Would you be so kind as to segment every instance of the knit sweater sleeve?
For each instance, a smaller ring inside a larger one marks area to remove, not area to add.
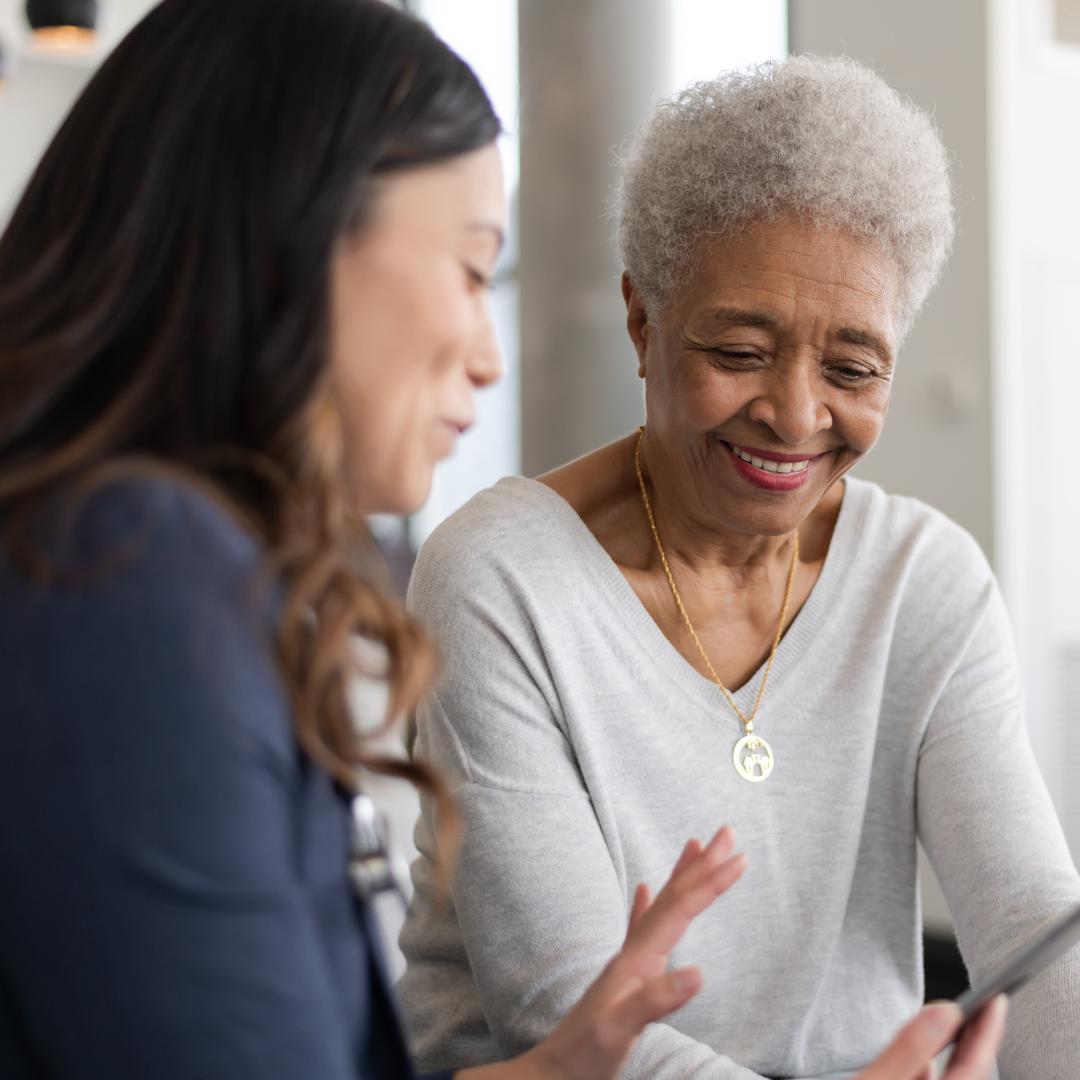
[[[454,628],[441,639],[446,669],[439,693],[424,706],[420,717],[418,751],[451,783],[462,819],[462,840],[455,864],[451,914],[440,916],[440,904],[431,901],[426,858],[413,871],[421,903],[414,903],[401,943],[412,966],[414,946],[444,941],[448,954],[463,946],[472,977],[456,999],[445,990],[453,967],[411,969],[399,984],[420,1068],[457,1067],[516,1056],[548,1036],[622,944],[628,923],[627,884],[596,816],[570,742],[562,728],[558,692],[529,616],[530,598],[511,577],[492,576],[482,592],[455,588],[458,575],[439,573],[442,589],[425,592],[423,615],[434,624]],[[622,1075],[628,1080],[750,1080],[758,1075],[662,1022],[647,1027]],[[471,1009],[491,1036],[470,1046],[461,1044],[462,1013]],[[426,800],[417,840],[422,854],[431,850],[432,808]],[[445,1030],[453,1022],[457,1035],[448,1040]],[[442,617],[443,604],[453,611],[452,619]]]
[[[991,583],[987,587],[982,614],[932,713],[920,753],[917,786],[917,811],[920,836],[948,901],[962,952],[973,980],[980,979],[1080,902],[1080,883],[1057,818],[1028,742],[1007,614],[997,588]],[[1074,949],[1015,996],[999,1061],[1002,1080],[1051,1080],[1075,1073],[1080,1059],[1080,950]]]

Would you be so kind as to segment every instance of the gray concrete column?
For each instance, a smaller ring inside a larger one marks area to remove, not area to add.
[[[625,313],[605,209],[615,180],[614,151],[669,89],[671,19],[668,0],[519,0],[521,119],[520,244],[523,473],[534,476],[630,431],[643,420],[643,401],[634,352],[625,330]]]
[[[959,231],[947,270],[906,343],[895,378],[892,405],[881,441],[856,474],[880,483],[888,492],[916,496],[941,510],[970,531],[993,561],[993,438],[991,404],[991,290],[986,19],[985,0],[908,0],[904,3],[869,3],[864,0],[790,0],[789,40],[792,53],[845,54],[873,67],[896,89],[933,113],[951,156],[959,195]]]

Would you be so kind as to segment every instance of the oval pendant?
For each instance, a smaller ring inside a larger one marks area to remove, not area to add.
[[[758,735],[746,735],[736,743],[733,753],[733,762],[737,772],[747,781],[756,783],[764,780],[772,773],[774,762],[773,754],[768,744]]]

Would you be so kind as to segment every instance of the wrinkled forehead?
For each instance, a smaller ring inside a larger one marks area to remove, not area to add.
[[[812,329],[819,334],[824,327],[834,337],[894,354],[898,343],[897,315],[902,277],[894,259],[883,247],[865,241],[844,230],[807,224],[793,218],[757,223],[721,235],[707,234],[696,243],[694,255],[665,307],[681,322],[691,323],[703,333],[735,325],[758,328],[778,334]]]

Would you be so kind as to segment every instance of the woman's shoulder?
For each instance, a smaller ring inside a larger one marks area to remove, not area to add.
[[[260,561],[262,546],[227,507],[226,503],[193,481],[166,473],[134,472],[103,483],[84,492],[75,491],[56,498],[33,513],[20,531],[29,560],[7,546],[4,552],[3,571],[10,578],[32,562],[49,576],[57,593],[77,588],[84,592],[131,577],[157,576],[174,585],[187,575],[217,575],[250,569]]]
[[[965,584],[979,591],[993,580],[993,573],[985,554],[971,533],[939,510],[914,497],[888,494],[877,483],[848,477],[845,500],[849,500],[849,537],[858,551],[861,562],[875,573],[914,583],[950,582],[952,587]]]
[[[254,643],[266,638],[272,593],[263,571],[263,548],[218,499],[192,482],[166,475],[131,474],[103,483],[89,491],[55,499],[26,520],[17,548],[9,537],[0,564],[0,662],[6,667],[27,650],[43,646],[48,640],[69,641],[81,657],[90,647],[118,654],[126,648],[145,658],[190,646],[193,640],[207,635],[210,626],[231,623]]]
[[[553,565],[561,567],[564,579],[596,557],[596,541],[573,509],[551,488],[537,481],[518,477],[508,477],[478,494],[438,526],[423,545],[417,559],[409,596],[447,589],[505,588],[515,582],[521,583],[548,573]]]
[[[74,538],[92,556],[102,550],[119,548],[130,553],[130,560],[120,560],[118,567],[141,564],[152,568],[156,557],[170,558],[173,570],[181,557],[190,556],[199,566],[249,566],[261,559],[262,545],[216,492],[196,480],[166,474],[123,477],[90,495],[77,517]]]
[[[29,532],[43,573],[32,573],[25,561],[8,552],[0,572],[0,682],[9,692],[0,710],[0,729],[35,711],[46,713],[66,731],[81,715],[93,716],[98,733],[122,731],[138,743],[184,737],[194,745],[197,728],[216,740],[215,725],[229,738],[249,739],[257,730],[260,746],[272,745],[277,758],[292,758],[286,704],[276,672],[272,647],[273,586],[264,573],[263,548],[217,499],[193,483],[164,476],[130,476],[99,486],[78,503],[59,502],[33,522]],[[218,724],[226,712],[236,723]]]

